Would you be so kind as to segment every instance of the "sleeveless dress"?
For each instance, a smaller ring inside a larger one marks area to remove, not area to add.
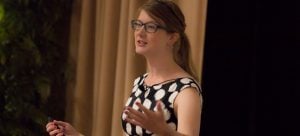
[[[187,88],[191,87],[196,89],[201,96],[201,89],[196,80],[188,77],[184,77],[170,80],[157,84],[150,86],[145,85],[144,81],[148,74],[145,74],[135,79],[131,95],[128,99],[125,106],[129,106],[138,111],[138,106],[134,102],[139,102],[148,109],[153,111],[157,111],[156,106],[156,101],[159,100],[162,102],[162,106],[164,113],[164,117],[167,123],[172,129],[177,130],[177,119],[175,115],[174,106],[174,101],[179,92]],[[122,126],[125,133],[129,136],[154,136],[155,134],[138,126],[132,124],[125,121],[126,115],[125,113],[122,113]]]

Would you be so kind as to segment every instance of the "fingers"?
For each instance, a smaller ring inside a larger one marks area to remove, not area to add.
[[[56,124],[60,126],[64,126],[64,127],[68,126],[68,123],[61,121],[54,120],[53,122]]]
[[[53,129],[52,126],[53,128],[54,124],[53,122],[48,122],[50,123],[47,123],[46,127],[47,133],[48,131]]]
[[[54,131],[52,130],[58,129],[56,125],[52,122],[51,122],[47,124],[46,127],[46,131],[49,132]]]
[[[156,106],[157,106],[157,110],[160,112],[163,112],[161,101],[157,101]]]
[[[62,129],[56,129],[54,130],[49,132],[49,135],[52,136],[57,136],[58,134],[62,134],[63,135],[64,134]]]
[[[128,107],[127,107],[125,111],[126,114],[129,115],[127,114],[133,115],[139,118],[144,118],[145,116],[142,112],[132,109],[134,108]]]
[[[135,122],[135,124],[139,124],[145,120],[145,117],[142,116],[144,116],[143,113],[142,113],[131,108],[129,109],[124,111],[124,113],[127,115],[126,119],[129,120],[134,120]]]
[[[130,123],[135,125],[142,126],[141,120],[142,121],[144,120],[142,119],[133,113],[129,113],[131,112],[128,110],[126,110],[124,111],[127,116],[125,119],[126,121]],[[132,110],[136,111],[133,109],[132,109]]]
[[[147,115],[149,115],[150,112],[151,114],[151,111],[145,107],[139,102],[136,102],[136,104],[139,108],[141,110]]]
[[[141,118],[139,119],[145,119],[147,116],[150,117],[156,112],[154,112],[148,109],[139,102],[136,102],[136,104],[142,112],[140,112],[130,107],[127,107],[126,110],[128,110],[130,114],[134,114],[132,115],[130,116],[134,116],[133,115],[139,117],[135,119]],[[157,106],[157,110],[159,113],[163,113],[163,108],[161,102],[162,101],[157,101],[156,106]]]
[[[52,122],[47,123],[46,127],[46,131],[48,132],[50,136],[63,136],[64,134],[64,126],[59,125],[54,121]]]
[[[125,120],[128,122],[137,126],[139,126],[143,127],[143,124],[133,119],[126,118]]]

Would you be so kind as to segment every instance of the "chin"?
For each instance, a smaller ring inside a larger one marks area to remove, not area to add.
[[[135,50],[136,54],[143,55],[141,56],[145,56],[149,55],[150,52],[148,51],[151,51],[146,48],[144,48],[136,47]]]
[[[144,55],[145,53],[145,51],[137,49],[135,49],[135,52],[140,55]]]

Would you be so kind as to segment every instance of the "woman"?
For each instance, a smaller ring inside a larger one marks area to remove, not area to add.
[[[140,8],[140,14],[136,20],[132,20],[131,24],[134,31],[136,53],[143,55],[146,59],[149,71],[135,80],[132,93],[126,104],[126,107],[122,116],[122,126],[127,135],[150,135],[155,134],[165,136],[178,136],[182,135],[199,136],[202,99],[199,87],[189,64],[189,42],[185,33],[185,21],[184,16],[178,6],[171,1],[163,0],[150,0]]]
[[[133,89],[122,114],[122,125],[126,135],[141,135],[182,136],[182,135],[195,136],[199,136],[202,101],[202,97],[200,88],[196,81],[196,77],[191,70],[189,62],[189,42],[185,32],[185,19],[180,9],[174,2],[165,0],[150,0],[139,9],[139,15],[137,19],[131,21],[131,25],[134,31],[135,43],[135,49],[136,53],[143,55],[146,59],[148,67],[148,72],[135,80]],[[47,131],[51,135],[63,134],[70,135],[81,135],[71,125],[65,122],[55,121],[47,124]]]

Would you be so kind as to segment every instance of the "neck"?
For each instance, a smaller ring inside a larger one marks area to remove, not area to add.
[[[148,72],[147,82],[150,84],[157,82],[161,82],[169,79],[173,79],[183,74],[184,72],[178,64],[174,61],[172,57],[166,57],[167,56],[163,57],[147,58]]]

